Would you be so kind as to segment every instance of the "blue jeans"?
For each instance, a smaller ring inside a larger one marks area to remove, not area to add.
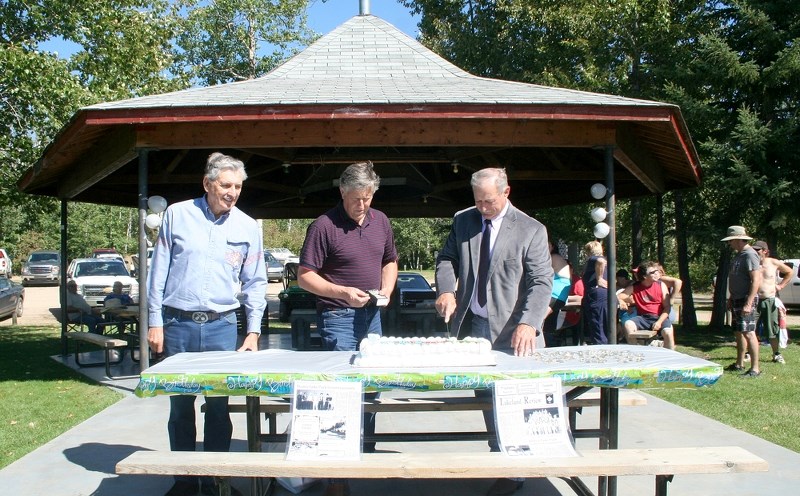
[[[200,324],[173,314],[169,311],[164,311],[164,351],[165,357],[184,352],[223,351],[235,351],[237,339],[237,319],[234,311],[217,320]],[[196,442],[195,395],[178,395],[170,397],[170,414],[168,424],[171,451],[196,451]],[[228,396],[205,398],[206,404],[203,451],[229,451],[233,429],[228,410]],[[196,480],[195,477],[175,476],[176,480]]]
[[[326,310],[319,314],[317,326],[323,343],[323,348],[329,351],[356,351],[361,340],[365,338],[367,334],[372,333],[382,335],[382,331],[379,307],[375,306],[369,306],[360,308],[343,308]],[[375,431],[375,413],[364,413],[363,417],[364,435],[373,435]],[[375,452],[375,442],[364,442],[363,447],[363,452]],[[377,398],[379,393],[370,393],[365,395],[366,398]]]
[[[330,351],[356,351],[361,340],[365,338],[368,333],[382,334],[381,321],[379,307],[373,306],[359,308],[342,308],[325,310],[318,315],[318,327],[324,349]]]
[[[100,316],[88,313],[81,313],[81,320],[83,324],[87,325],[88,331],[95,334],[103,334],[103,326],[101,325],[105,320]]]

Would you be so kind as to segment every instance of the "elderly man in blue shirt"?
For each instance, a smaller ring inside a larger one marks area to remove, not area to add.
[[[263,237],[257,222],[235,207],[247,175],[240,160],[217,152],[208,157],[203,183],[206,193],[203,197],[174,204],[166,210],[155,247],[148,282],[149,345],[153,351],[169,356],[182,352],[231,351],[237,348],[237,319],[235,311],[241,305],[236,296],[241,290],[247,318],[247,335],[237,351],[257,350],[262,318],[266,305],[267,278],[263,253]],[[170,396],[171,405],[168,426],[171,450],[176,451],[194,451],[196,442],[194,395]],[[227,397],[206,397],[203,447],[205,451],[228,451],[231,443],[232,430]],[[199,494],[216,494],[217,489],[210,479],[182,476],[176,476],[175,484],[165,495],[170,496],[194,495]]]

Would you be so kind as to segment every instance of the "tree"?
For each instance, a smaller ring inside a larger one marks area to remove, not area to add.
[[[306,25],[306,11],[309,0],[217,0],[212,2],[187,0],[185,6],[188,13],[182,24],[183,28],[176,41],[179,55],[179,65],[196,82],[203,85],[212,85],[256,78],[268,72],[300,48],[314,40],[312,34]]]

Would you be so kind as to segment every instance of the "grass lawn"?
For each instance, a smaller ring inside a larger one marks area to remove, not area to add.
[[[4,467],[121,399],[122,395],[94,382],[49,357],[61,353],[60,331],[57,327],[16,326],[1,328],[0,333],[0,424],[0,468]]]
[[[800,452],[800,411],[797,407],[796,395],[800,388],[800,345],[794,342],[781,352],[787,363],[783,365],[772,362],[771,346],[765,344],[760,347],[760,367],[762,375],[756,378],[742,378],[740,373],[725,371],[720,380],[713,387],[696,390],[672,389],[646,390],[650,394],[717,420],[725,424],[749,433],[796,452]],[[713,331],[706,327],[700,327],[697,331],[681,332],[680,326],[676,326],[678,351],[712,361],[727,366],[735,361],[736,351],[732,331]],[[789,329],[790,336],[800,336],[800,329]]]
[[[121,399],[122,395],[96,383],[51,359],[51,355],[60,353],[59,329],[54,327],[4,327],[0,335],[0,469]],[[761,346],[761,378],[743,379],[737,373],[727,372],[713,387],[700,389],[649,389],[648,393],[800,453],[800,409],[795,408],[795,394],[800,388],[800,345],[792,343],[783,352],[787,365],[772,364],[769,346]],[[678,351],[719,363],[725,367],[735,359],[735,349],[730,332],[709,330],[706,326],[690,333],[676,326]],[[800,329],[792,329],[789,334],[800,335]]]

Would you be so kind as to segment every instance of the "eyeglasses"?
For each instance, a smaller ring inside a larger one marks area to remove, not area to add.
[[[645,274],[648,275],[653,275],[657,273],[660,273],[661,271],[657,269],[655,269],[650,271],[649,271]]]

